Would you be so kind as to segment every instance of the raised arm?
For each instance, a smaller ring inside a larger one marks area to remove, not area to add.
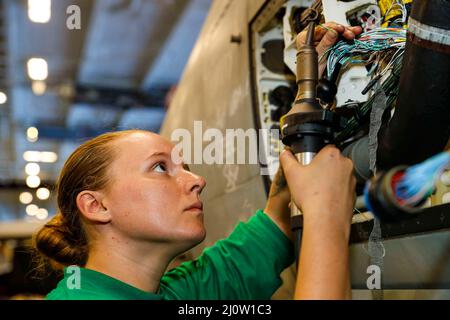
[[[355,197],[355,187],[356,181],[353,175],[353,165],[350,159],[343,157],[338,149],[328,146],[321,150],[309,165],[301,166],[289,150],[284,151],[280,158],[294,202],[301,210],[304,218],[304,225],[302,242],[295,294],[295,299],[344,299],[351,298],[351,293],[349,269],[349,251],[348,246],[352,213]]]

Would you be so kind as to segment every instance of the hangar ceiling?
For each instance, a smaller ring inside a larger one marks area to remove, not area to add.
[[[26,218],[26,205],[19,202],[19,194],[26,191],[32,194],[37,206],[46,209],[50,215],[54,213],[53,196],[43,202],[36,198],[35,191],[26,185],[27,174],[25,170],[26,163],[35,162],[39,165],[40,187],[46,186],[51,189],[66,158],[84,139],[112,129],[140,128],[158,132],[166,112],[165,99],[166,93],[177,84],[208,12],[211,0],[51,0],[51,17],[47,23],[33,23],[28,14],[29,4],[27,0],[1,0],[0,8],[0,91],[6,94],[7,102],[0,105],[0,222]],[[48,75],[44,81],[32,81],[28,72],[27,63],[30,58],[42,58],[47,62]],[[70,5],[78,5],[81,15],[81,29],[69,30],[65,24],[70,14],[65,12]],[[24,158],[26,151],[47,152],[51,159],[47,162]],[[26,135],[29,127],[38,128],[38,140]]]

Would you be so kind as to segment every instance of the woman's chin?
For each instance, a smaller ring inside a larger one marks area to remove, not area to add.
[[[199,244],[205,239],[206,235],[206,229],[204,225],[203,220],[197,217],[193,219],[186,220],[181,223],[178,228],[172,231],[171,235],[172,241],[173,241],[187,250]]]
[[[201,243],[205,239],[206,235],[206,230],[203,225],[197,229],[195,232],[190,235],[190,240],[189,242],[193,245],[191,246],[195,246]]]
[[[189,234],[183,234],[183,236],[179,237],[177,241],[178,243],[177,247],[180,252],[184,252],[189,250],[195,247],[201,243],[205,239],[206,235],[206,231],[204,229],[192,234],[192,230],[191,229]]]
[[[193,239],[194,242],[196,242],[195,245],[199,244],[200,243],[205,239],[206,235],[206,230],[203,225],[194,236]]]
[[[186,224],[185,232],[186,238],[190,238],[193,242],[197,242],[199,243],[203,241],[205,239],[206,235],[206,229],[203,220],[203,215],[200,216],[196,216],[193,220],[188,221],[190,222]]]

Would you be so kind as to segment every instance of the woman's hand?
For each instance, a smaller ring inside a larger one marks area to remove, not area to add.
[[[326,66],[326,59],[320,59],[326,52],[330,48],[335,44],[341,35],[344,39],[351,40],[353,39],[362,32],[362,28],[358,26],[356,27],[345,27],[341,25],[334,22],[328,22],[315,28],[314,40],[314,44],[319,58],[319,77],[321,77]],[[307,32],[307,28],[297,35],[296,42],[297,49],[300,49],[301,46],[305,44]]]
[[[284,150],[280,157],[281,164],[286,176],[287,182],[291,191],[291,195],[297,207],[303,212],[305,223],[308,223],[321,225],[325,221],[328,223],[332,222],[335,227],[339,227],[348,234],[355,200],[355,190],[356,180],[353,175],[353,164],[351,160],[343,156],[338,149],[332,146],[326,146],[320,151],[309,165],[304,166],[299,163],[290,150]]]

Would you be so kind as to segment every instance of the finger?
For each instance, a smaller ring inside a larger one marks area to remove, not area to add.
[[[283,151],[280,156],[280,161],[282,169],[288,182],[290,181],[289,177],[291,172],[297,168],[297,170],[301,166],[291,151],[287,150],[283,150]]]
[[[334,29],[328,31],[327,32],[317,46],[316,49],[318,53],[319,57],[321,56],[331,47],[337,42],[339,35]]]
[[[321,41],[323,37],[328,31],[333,30],[338,31],[336,32],[341,33],[345,31],[345,27],[341,25],[334,22],[330,22],[316,26],[316,27],[314,31],[314,40],[315,44]],[[300,45],[304,45],[306,41],[307,31],[308,33],[308,28],[306,28],[298,35],[297,40],[297,44]]]
[[[331,158],[333,162],[339,159],[341,155],[340,150],[333,145],[327,145],[323,148],[322,148],[316,156],[315,159],[317,158],[317,161],[329,161]]]
[[[339,33],[341,33],[345,31],[345,27],[342,25],[335,22],[327,22],[327,23],[319,25],[317,28],[320,30],[324,30],[329,31],[331,28]]]
[[[356,35],[358,35],[362,33],[362,28],[360,26],[356,26],[354,27],[348,27],[348,29],[354,33]]]
[[[321,27],[321,30],[325,29],[329,32],[331,28],[332,29],[336,31],[340,34],[342,34],[345,39],[351,40],[361,33],[362,33],[362,29],[360,26],[346,27],[343,26],[339,24],[331,22],[320,26],[318,27]]]
[[[327,31],[327,29],[323,28],[318,28],[316,27],[313,40],[315,46],[323,37],[323,36]],[[298,47],[305,45],[307,36],[307,28],[300,33],[298,34],[296,42]]]
[[[362,33],[362,28],[359,26],[355,26],[357,27],[346,27],[344,32],[343,33],[343,37],[348,40],[352,40],[358,35]]]
[[[353,40],[356,36],[350,29],[346,28],[344,32],[342,34],[343,37],[348,40]]]
[[[333,144],[327,144],[327,146],[326,144],[324,148],[323,146],[323,149],[335,148],[334,149],[337,147]]]
[[[349,158],[342,156],[344,162],[347,167],[348,167],[349,171],[353,173],[354,167],[354,165],[353,161]]]
[[[337,32],[338,34],[344,32],[345,28],[341,25],[334,23],[329,23],[325,24],[322,24],[316,27],[315,31],[314,40],[315,42],[319,43],[328,32],[333,30]]]
[[[328,30],[329,29],[319,26],[317,27],[316,27],[314,35],[314,42],[320,42],[320,41],[326,33]],[[306,36],[305,34],[305,38],[306,40]]]
[[[283,169],[281,165],[279,165],[275,175],[274,180],[276,180],[278,178],[284,178],[284,173]]]
[[[326,145],[320,152],[332,154],[337,155],[341,155],[341,153],[339,149],[334,145],[332,144],[328,144],[330,145]]]

